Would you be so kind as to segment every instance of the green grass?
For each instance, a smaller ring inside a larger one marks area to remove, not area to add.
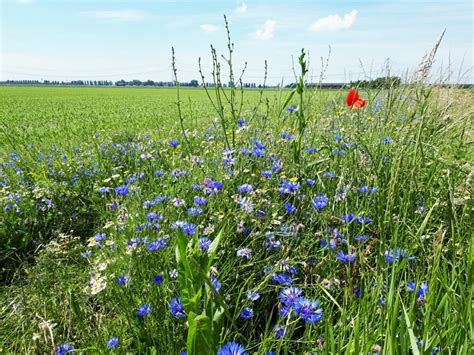
[[[364,353],[380,351],[385,354],[429,353],[435,348],[443,353],[470,354],[473,334],[472,315],[473,278],[472,147],[468,107],[464,98],[446,109],[443,99],[467,94],[407,86],[387,91],[361,92],[369,100],[366,109],[352,110],[345,106],[342,92],[314,92],[306,103],[306,130],[300,159],[294,157],[298,123],[294,113],[278,114],[288,92],[264,91],[267,102],[257,106],[259,91],[246,91],[243,115],[248,125],[237,129],[235,152],[225,154],[222,131],[203,90],[181,90],[189,147],[183,143],[176,111],[174,89],[0,87],[3,136],[1,150],[5,158],[0,171],[0,223],[2,278],[0,313],[0,353],[49,353],[57,344],[70,343],[81,353],[105,353],[108,338],[119,337],[118,353],[177,354],[185,348],[191,320],[170,315],[170,298],[203,291],[194,307],[208,314],[225,309],[222,327],[208,332],[220,345],[233,340],[245,346],[249,353]],[[298,268],[291,283],[303,290],[306,298],[319,301],[324,316],[318,323],[308,324],[291,309],[289,317],[280,317],[279,292],[287,287],[271,280],[273,272],[287,272],[289,265]],[[192,236],[184,236],[171,226],[178,220],[189,221],[212,240],[223,230],[211,270],[206,266],[207,253],[197,248]],[[202,213],[194,217],[187,213],[197,195],[207,197]],[[209,182],[211,178],[224,184],[218,194],[192,188]],[[277,192],[283,182],[293,178],[300,183],[299,191],[287,194]],[[404,258],[389,264],[385,253],[398,247],[407,250]],[[157,228],[144,227],[149,211],[163,215]],[[175,268],[184,274],[183,255],[192,266],[186,280],[170,276]],[[149,251],[146,243],[165,237],[169,244],[163,249]],[[370,217],[372,221],[343,223],[341,216],[351,214]],[[329,202],[323,209],[312,208],[313,198],[324,192]],[[217,295],[204,282],[213,274],[222,285]],[[137,306],[151,303],[153,310],[146,318],[135,315]],[[353,264],[337,260],[337,251],[356,255]],[[255,313],[251,319],[240,318],[241,309],[251,305]],[[260,291],[262,297],[253,303],[245,296],[248,290]],[[128,195],[118,195],[113,188],[126,184],[130,189]],[[148,241],[131,248],[131,238],[147,236]],[[235,256],[241,248],[252,248],[251,258]],[[286,334],[278,339],[273,326],[286,325]],[[259,146],[258,141],[266,147],[250,157],[244,153]],[[175,248],[180,237],[185,242],[177,261]],[[416,295],[423,281],[430,287],[424,296]],[[269,231],[280,245],[268,249]],[[252,184],[253,191],[238,193],[241,184]],[[116,284],[120,275],[130,276],[127,285]],[[182,141],[176,149],[167,144],[173,138]],[[285,202],[297,207],[293,214],[284,209]],[[94,241],[95,233],[106,233],[103,241]],[[157,286],[152,279],[163,274],[163,283]],[[278,165],[269,178],[260,175]],[[317,153],[306,153],[306,147],[318,147]],[[292,133],[294,140],[281,137],[282,132]],[[235,159],[230,166],[222,162],[225,157]],[[364,186],[377,188],[377,192],[365,192]],[[99,193],[99,187],[109,187],[109,192]],[[356,240],[359,235],[367,235],[367,241]],[[21,157],[7,155],[15,149]],[[156,196],[169,196],[158,203]],[[322,240],[336,248],[323,247]],[[266,266],[275,270],[264,275]],[[414,280],[414,292],[407,287]],[[207,330],[205,322],[196,326]],[[186,202],[180,207],[177,198]]]

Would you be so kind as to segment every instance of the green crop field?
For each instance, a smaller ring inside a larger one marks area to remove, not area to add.
[[[323,91],[301,86],[294,90],[267,90],[209,89],[210,100],[203,88],[180,89],[180,116],[176,88],[0,87],[0,354],[85,353],[218,354],[298,354],[437,353],[470,354],[472,350],[473,242],[472,191],[473,187],[472,110],[472,91],[406,84],[378,90],[359,90],[360,97],[346,98],[347,91]]]

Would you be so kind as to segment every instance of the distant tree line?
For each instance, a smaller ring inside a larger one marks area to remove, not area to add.
[[[363,80],[351,81],[350,86],[352,87],[356,87],[368,89],[378,89],[382,88],[387,89],[393,87],[399,87],[402,82],[402,78],[395,76],[388,76],[386,77],[381,77],[371,80]]]
[[[33,80],[7,80],[0,82],[0,84],[19,85],[58,85],[65,86],[69,85],[74,86],[112,86],[114,82],[106,80],[79,80],[67,81]]]

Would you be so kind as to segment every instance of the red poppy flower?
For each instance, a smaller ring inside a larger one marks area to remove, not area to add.
[[[346,104],[352,108],[361,108],[365,106],[366,102],[366,100],[360,97],[358,92],[355,88],[351,88],[348,93],[346,99]]]

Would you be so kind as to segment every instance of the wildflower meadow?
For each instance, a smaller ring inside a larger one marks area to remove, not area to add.
[[[0,353],[43,354],[308,354],[472,354],[473,238],[472,189],[474,184],[472,138],[472,90],[434,85],[427,78],[429,67],[400,84],[376,89],[346,86],[332,91],[310,84],[308,53],[303,49],[295,60],[295,85],[287,89],[244,89],[234,67],[228,24],[229,46],[224,58],[212,47],[211,54],[216,72],[212,87],[186,88],[179,85],[179,51],[171,53],[176,86],[169,88],[0,87],[1,144],[0,185]]]

